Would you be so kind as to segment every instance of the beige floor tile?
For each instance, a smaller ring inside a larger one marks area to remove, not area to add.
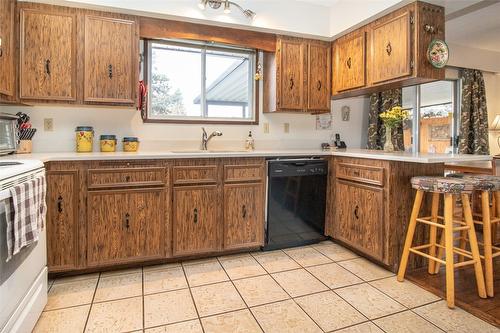
[[[215,259],[216,260],[206,261],[199,263],[194,264],[184,265],[184,269],[188,282],[191,287],[214,283],[230,280],[222,267],[219,262]]]
[[[137,273],[142,273],[142,268],[140,267],[138,268],[133,268],[117,270],[113,270],[104,272],[101,273],[101,278],[105,277],[121,275]]]
[[[82,280],[79,280],[71,282],[56,284],[53,285],[48,293],[48,299],[45,310],[51,310],[92,303],[92,299],[97,285],[98,278]]]
[[[216,257],[208,257],[210,258],[194,259],[181,262],[182,266],[185,266],[197,264],[202,264],[207,263],[214,262],[218,261]]]
[[[258,262],[264,267],[267,272],[272,273],[288,270],[300,268],[300,265],[299,265],[281,250],[276,251],[268,252],[261,252],[253,253],[253,255]]]
[[[483,333],[488,333],[499,332],[499,330],[493,326],[465,311],[457,307],[453,309],[448,308],[445,301],[441,301],[414,309],[415,312],[442,329],[446,332],[455,333],[474,333],[478,332]]]
[[[410,308],[412,308],[433,302],[440,300],[439,297],[429,292],[406,280],[403,282],[398,282],[394,276],[387,278],[370,282],[370,284],[383,292],[400,303]]]
[[[175,290],[187,288],[188,286],[182,267],[178,266],[179,267],[172,267],[163,269],[153,270],[144,271],[144,294],[150,294],[155,293]]]
[[[84,280],[92,279],[93,280],[97,279],[99,277],[99,273],[94,273],[90,274],[85,274],[72,276],[59,278],[52,280],[53,282],[53,284],[57,284],[71,282],[79,281]]]
[[[145,327],[148,328],[150,327],[164,325],[197,318],[196,310],[189,290],[186,289],[168,292],[144,296],[144,311]]]
[[[266,333],[318,333],[322,332],[321,330],[293,300],[289,300],[280,302],[259,306],[251,309],[258,322]]]
[[[245,304],[235,288],[231,282],[224,282],[220,283],[196,287],[191,289],[194,301],[200,317],[209,316],[225,312],[233,311],[245,308]]]
[[[330,263],[323,265],[316,266],[305,268],[313,275],[329,287],[333,289],[347,286],[364,282],[359,278],[336,263]]]
[[[199,320],[197,318],[196,320],[192,320],[164,326],[148,329],[145,330],[145,333],[203,333],[203,330]]]
[[[441,330],[432,324],[416,314],[410,311],[406,311],[378,319],[373,322],[387,333],[442,333],[442,330]]]
[[[114,275],[100,278],[93,302],[100,302],[138,296],[142,296],[142,273],[131,273],[133,274],[118,275]]]
[[[272,274],[273,277],[284,290],[292,297],[296,297],[306,295],[317,292],[323,291],[329,289],[311,274],[304,269],[295,270],[282,272]]]
[[[285,253],[302,266],[304,267],[316,265],[324,264],[332,262],[331,260],[313,248],[311,247],[298,247],[300,248],[295,248],[284,250]]]
[[[81,306],[73,307],[63,309],[50,311],[42,313],[32,333],[45,333],[50,332],[52,333],[83,332],[87,318],[90,309],[90,305],[85,305]]]
[[[364,315],[370,319],[373,319],[388,315],[405,310],[406,308],[401,305],[370,285],[366,283],[334,290],[335,292],[341,296],[345,300]]]
[[[334,261],[340,261],[358,258],[359,256],[353,252],[349,250],[338,244],[331,242],[322,242],[322,243],[311,246],[329,258]]]
[[[383,331],[374,324],[370,322],[360,324],[336,331],[334,332],[337,333],[384,333]]]
[[[288,299],[289,297],[287,294],[268,274],[264,276],[254,277],[234,281],[234,284],[249,307],[263,304]]]
[[[142,329],[143,309],[142,297],[131,298],[125,299],[93,304],[88,321],[86,331],[90,333],[101,332],[122,332],[138,330]]]
[[[156,265],[144,266],[143,268],[143,272],[145,272],[157,270],[165,270],[165,269],[181,267],[182,266],[180,262],[176,262],[174,263],[169,263]]]
[[[395,275],[393,273],[375,264],[363,258],[358,258],[356,259],[339,262],[339,266],[340,265],[353,273],[362,279],[366,281],[370,281]]]
[[[295,299],[295,300],[304,311],[325,331],[330,331],[339,329],[369,320],[360,313],[336,294],[331,291],[300,297]]]
[[[244,255],[228,256],[219,258],[220,262],[231,279],[235,279],[246,278],[261,275],[268,274],[257,261],[249,254]]]
[[[203,327],[206,333],[218,333],[222,332],[241,333],[258,333],[262,332],[257,322],[248,309],[242,310],[228,313],[210,317],[203,318],[201,319]]]

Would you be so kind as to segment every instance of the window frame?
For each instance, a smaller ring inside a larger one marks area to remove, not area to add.
[[[149,115],[149,108],[151,104],[150,95],[148,90],[146,113],[144,111],[143,120],[144,123],[160,123],[183,124],[203,124],[207,125],[212,124],[237,125],[259,125],[260,101],[260,82],[253,79],[254,74],[259,65],[259,50],[244,48],[236,46],[202,41],[181,40],[171,39],[142,39],[143,47],[143,65],[142,69],[143,73],[143,79],[149,90],[149,86],[151,71],[151,63],[150,59],[151,53],[151,48],[153,43],[160,44],[185,46],[186,47],[203,47],[207,50],[226,51],[238,52],[247,54],[251,51],[254,52],[254,59],[250,68],[249,79],[252,83],[252,87],[253,95],[251,101],[251,105],[253,113],[252,119],[236,118],[234,121],[227,118],[208,118],[198,117],[190,119],[187,116],[186,119],[178,118],[165,119],[151,118]],[[205,95],[206,81],[202,80],[201,86],[203,94],[201,105],[202,116],[207,108],[205,104]],[[205,60],[202,60],[202,75],[205,75]]]

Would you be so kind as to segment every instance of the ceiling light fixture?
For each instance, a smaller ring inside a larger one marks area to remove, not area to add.
[[[216,10],[219,9],[223,4],[224,6],[224,13],[228,14],[231,13],[231,6],[234,6],[238,8],[244,15],[246,17],[250,19],[254,19],[256,15],[256,13],[249,9],[245,9],[243,8],[239,5],[238,4],[228,0],[200,0],[198,7],[203,10],[207,7],[207,5],[211,8]]]

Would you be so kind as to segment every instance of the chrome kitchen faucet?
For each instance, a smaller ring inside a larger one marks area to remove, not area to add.
[[[207,133],[204,127],[202,127],[202,131],[203,131],[202,135],[201,150],[207,150],[207,145],[210,140],[215,136],[221,136],[224,134],[220,131],[215,131],[210,134],[210,136],[207,136]]]

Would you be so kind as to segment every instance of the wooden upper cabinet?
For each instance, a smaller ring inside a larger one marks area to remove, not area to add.
[[[15,91],[14,54],[14,11],[15,1],[11,0],[0,0],[0,76],[0,94],[10,96],[14,96]]]
[[[366,33],[362,31],[342,38],[333,43],[333,87],[333,92],[339,92],[351,89],[363,87],[366,85]]]
[[[77,268],[78,249],[78,199],[79,192],[78,171],[47,171],[47,259],[49,272],[54,272],[70,270]]]
[[[307,61],[308,65],[307,69],[308,76],[307,83],[307,110],[313,112],[330,111],[331,103],[331,94],[330,90],[331,86],[330,76],[331,62],[331,49],[329,44],[325,43],[309,43],[307,46]]]
[[[306,44],[303,40],[294,38],[289,39],[281,38],[278,43],[278,54],[279,60],[277,63],[277,107],[281,109],[301,111],[306,108],[305,72],[306,64]]]
[[[68,10],[61,12],[56,11],[52,12],[21,8],[20,13],[20,99],[27,99],[72,101],[76,100],[76,15]]]
[[[378,83],[411,75],[411,27],[410,29],[411,12],[408,10],[401,14],[373,26],[371,30],[371,75],[372,83]]]
[[[134,104],[135,96],[138,66],[138,40],[136,33],[136,25],[135,21],[96,16],[86,15],[84,25],[84,102]]]

